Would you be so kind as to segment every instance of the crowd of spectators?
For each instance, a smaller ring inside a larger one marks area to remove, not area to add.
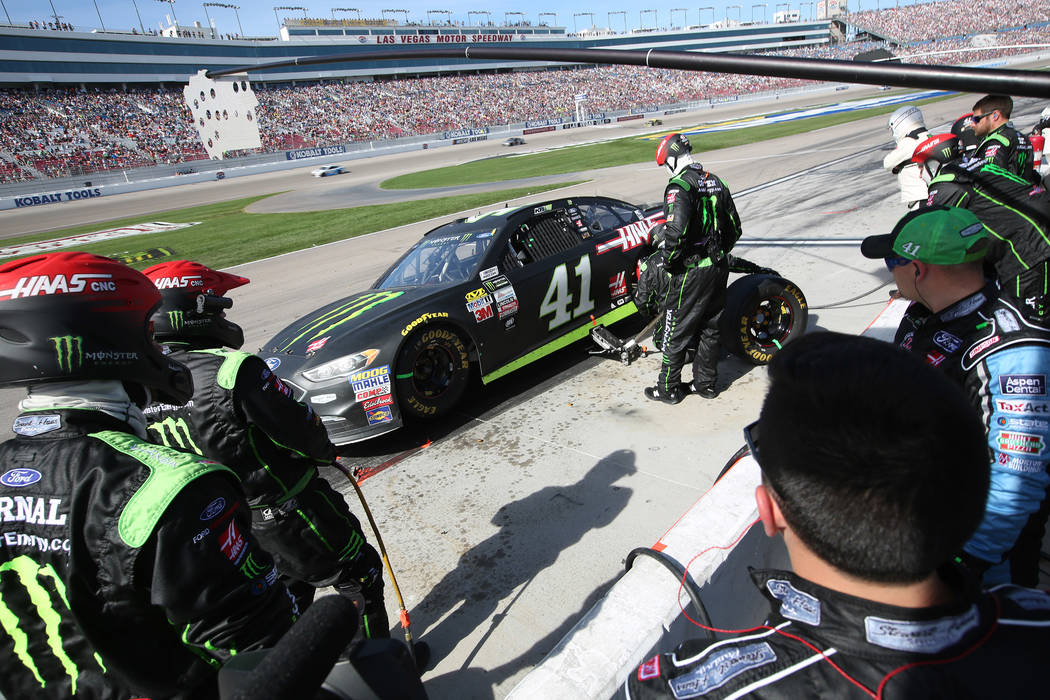
[[[576,116],[576,94],[585,93],[588,115],[709,100],[802,86],[807,81],[742,75],[689,72],[628,66],[600,66],[591,68],[491,74],[475,74],[288,86],[256,86],[259,105],[257,112],[264,152],[395,138],[412,135],[553,118]],[[71,88],[31,91],[14,89],[0,90],[0,182],[87,174],[96,171],[180,163],[207,158],[179,89],[143,88],[125,90],[92,88],[85,91]],[[1050,30],[1045,26],[964,37],[956,29],[969,26],[975,14],[954,0],[863,15],[898,17],[905,9],[916,11],[916,24],[923,24],[922,14],[934,8],[943,25],[936,31],[951,38],[897,47],[881,42],[868,41],[778,51],[776,55],[847,59],[874,48],[888,48],[912,63],[958,64],[984,60],[1022,51],[999,47],[1046,43]],[[1006,23],[1050,15],[1050,8],[994,12],[981,8],[985,21]],[[945,6],[958,4],[960,12],[943,12]],[[1015,0],[995,0],[1013,9]],[[957,52],[977,46],[979,51]],[[959,22],[944,24],[952,16]]]
[[[1017,0],[996,0],[976,3],[963,0],[941,0],[933,3],[917,4],[854,13],[849,16],[850,22],[888,39],[907,44],[916,42],[989,33],[1012,28],[1029,28],[1033,25],[1050,23],[1050,4]],[[1043,26],[1041,35],[1044,43],[1050,40],[1050,28]]]

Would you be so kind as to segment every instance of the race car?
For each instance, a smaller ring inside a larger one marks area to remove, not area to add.
[[[526,144],[524,138],[520,137],[512,137],[505,139],[502,143],[503,146],[513,146]]]
[[[646,208],[608,197],[592,196],[555,199],[531,205],[507,208],[447,223],[428,232],[367,290],[326,305],[283,329],[260,349],[260,355],[301,401],[308,403],[321,416],[334,443],[347,445],[401,428],[406,418],[427,419],[447,413],[460,401],[476,368],[484,385],[589,335],[593,324],[610,324],[637,312],[631,294],[636,277],[638,257],[649,241],[650,229],[664,218],[661,206]],[[768,287],[760,300],[754,284],[738,303],[753,306],[752,316],[762,328],[733,321],[734,333],[757,335],[773,326],[775,335],[765,341],[770,351],[804,329],[805,320],[795,306],[787,310],[789,322],[770,312],[786,305],[768,300],[784,292],[782,287]]]
[[[330,164],[328,165],[324,165],[311,171],[311,175],[315,177],[324,177],[332,175],[342,174],[346,172],[342,165],[334,164]]]

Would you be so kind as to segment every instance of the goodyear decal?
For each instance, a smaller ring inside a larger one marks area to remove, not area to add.
[[[401,331],[401,335],[405,336],[418,326],[429,321],[440,318],[448,318],[449,314],[446,312],[436,312],[432,313],[425,313],[410,323]]]
[[[304,339],[311,341],[318,339],[340,325],[357,317],[379,305],[397,298],[402,295],[403,291],[393,292],[381,291],[366,294],[346,303],[311,321],[297,332],[295,336],[285,345],[279,351],[285,351],[299,341]]]

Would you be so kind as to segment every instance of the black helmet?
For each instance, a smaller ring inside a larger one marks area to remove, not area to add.
[[[154,315],[154,337],[160,342],[180,342],[198,348],[219,347],[240,348],[244,341],[242,328],[225,319],[224,310],[232,306],[233,300],[223,295],[229,290],[249,283],[250,279],[212,269],[193,261],[179,260],[157,264],[142,271],[159,289],[164,302]]]
[[[680,158],[686,155],[691,154],[692,148],[689,141],[683,134],[673,133],[664,137],[659,143],[656,154],[656,161],[658,165],[666,166],[672,174],[678,171],[678,162]]]
[[[968,154],[977,149],[980,139],[976,133],[971,112],[963,115],[954,121],[950,130],[952,134],[958,138],[960,154]]]
[[[59,252],[29,257],[0,265],[0,384],[14,386],[30,385],[48,381],[93,380],[119,380],[148,387],[164,402],[181,405],[192,397],[192,379],[188,368],[165,357],[150,334],[150,316],[161,301],[159,292],[143,274],[121,263],[83,252]]]

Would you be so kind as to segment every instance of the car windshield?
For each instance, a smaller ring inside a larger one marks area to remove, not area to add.
[[[379,289],[404,286],[441,285],[463,282],[474,276],[483,255],[493,240],[492,229],[478,229],[477,224],[466,226],[457,222],[435,230],[420,241],[401,258],[375,286]]]

